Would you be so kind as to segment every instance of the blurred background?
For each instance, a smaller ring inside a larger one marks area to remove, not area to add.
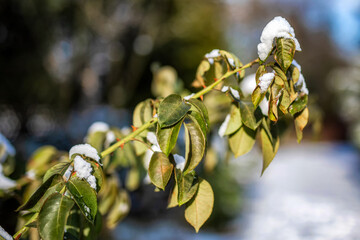
[[[225,0],[221,1],[203,0],[102,0],[78,1],[2,0],[0,7],[0,131],[17,149],[17,161],[25,163],[33,151],[41,146],[49,144],[66,151],[73,145],[82,142],[89,126],[96,121],[103,121],[120,128],[131,125],[132,112],[137,103],[153,96],[150,90],[153,75],[160,66],[168,65],[174,68],[175,77],[182,80],[185,88],[190,89],[197,67],[204,55],[214,49],[223,49],[235,53],[244,64],[257,58],[257,46],[263,27],[277,15],[285,17],[294,28],[303,51],[294,55],[302,68],[310,93],[310,115],[313,123],[305,129],[305,140],[300,145],[296,144],[294,130],[286,134],[278,155],[263,177],[260,179],[261,156],[258,150],[220,166],[208,179],[221,179],[224,183],[218,193],[214,180],[215,195],[215,213],[205,229],[195,236],[192,229],[186,225],[180,210],[166,210],[166,205],[151,207],[162,203],[154,197],[145,204],[147,208],[134,204],[129,215],[112,234],[118,239],[253,239],[360,239],[360,207],[360,156],[360,2],[355,0],[256,0]]]

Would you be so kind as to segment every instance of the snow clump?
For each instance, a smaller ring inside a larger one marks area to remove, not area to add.
[[[262,32],[260,39],[261,43],[259,43],[257,47],[260,60],[265,61],[268,56],[273,48],[273,42],[275,38],[283,38],[290,39],[294,40],[297,52],[302,50],[298,41],[295,37],[295,33],[294,30],[285,18],[278,16],[277,16],[266,25]]]

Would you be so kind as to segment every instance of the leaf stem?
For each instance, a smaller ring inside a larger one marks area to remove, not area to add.
[[[119,141],[115,143],[108,148],[101,152],[100,157],[102,158],[110,154],[116,150],[117,148],[131,140],[144,131],[154,124],[155,124],[158,122],[158,118],[152,118],[152,119],[144,124],[136,130]]]
[[[26,225],[22,227],[18,232],[13,235],[13,237],[15,240],[20,239],[21,235],[28,231],[29,227],[27,227]],[[27,222],[26,224],[29,223],[33,222],[38,216],[38,213],[35,213]]]
[[[100,157],[102,158],[110,154],[116,150],[118,148],[124,144],[132,140],[138,135],[149,128],[149,127],[158,122],[158,118],[154,117],[149,121],[144,124],[136,130],[119,141],[115,143],[100,153]],[[256,63],[258,63],[261,59],[257,59],[239,68],[233,70],[226,73],[220,78],[215,82],[200,91],[195,94],[192,98],[198,98],[203,95],[209,92],[219,84],[225,79],[231,75],[250,67]]]

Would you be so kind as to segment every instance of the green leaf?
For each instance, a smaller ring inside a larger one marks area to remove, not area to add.
[[[131,167],[127,174],[126,179],[126,187],[129,191],[133,191],[137,189],[139,187],[141,178],[139,170],[136,166],[132,167]]]
[[[171,164],[168,158],[164,153],[160,152],[155,152],[152,156],[149,166],[149,173],[150,179],[155,186],[163,190],[164,190],[171,176],[173,168],[173,164]]]
[[[99,194],[100,200],[98,206],[98,210],[99,210],[101,214],[105,215],[110,209],[113,206],[117,196],[119,187],[118,184],[118,180],[114,175],[110,175],[107,179],[106,184],[103,189]]]
[[[258,110],[260,109],[255,108],[252,102],[239,101],[241,102],[239,102],[241,117],[243,124],[250,128],[250,129],[254,130],[260,125],[262,117],[262,115],[261,111]]]
[[[97,212],[97,198],[95,190],[92,188],[90,186],[87,182],[76,177],[72,177],[66,184],[66,187],[73,197],[76,203],[87,220],[93,223]]]
[[[94,132],[88,135],[86,139],[87,143],[94,147],[98,152],[100,152],[102,151],[104,147],[104,143],[106,138],[106,132],[102,132],[96,131],[98,132]]]
[[[80,209],[76,206],[78,205],[74,205],[70,211],[69,214],[65,227],[65,231],[64,238],[65,239],[77,240],[81,238],[81,214]]]
[[[230,134],[229,141],[230,149],[231,149],[235,156],[236,157],[238,157],[245,154],[251,150],[255,142],[256,131],[253,130],[249,128],[244,125],[242,125],[238,131],[231,135]]]
[[[57,174],[55,174],[47,179],[35,192],[26,202],[17,209],[17,211],[26,210],[31,208],[35,206],[49,188],[57,183],[62,182],[63,180],[62,176]]]
[[[295,115],[295,120],[294,118],[296,132],[297,138],[297,142],[298,140],[299,144],[302,139],[303,135],[303,130],[307,124],[308,122],[309,117],[309,113],[308,108],[305,108],[305,109]]]
[[[191,108],[190,110],[186,116],[186,119],[188,119],[197,124],[200,128],[203,134],[205,139],[206,139],[207,131],[207,127],[204,119],[199,112],[195,111],[191,111]]]
[[[93,170],[92,175],[95,177],[96,181],[96,191],[99,192],[101,188],[103,183],[104,175],[102,168],[99,164],[94,162],[95,161],[90,161],[90,163],[92,167]]]
[[[41,238],[45,240],[63,240],[65,226],[70,210],[74,204],[73,200],[66,196],[59,193],[54,193],[46,200],[42,208],[39,213],[38,220],[38,227],[39,233]]]
[[[183,101],[180,95],[174,94],[172,94],[164,99],[160,104],[158,111],[158,115],[159,123],[161,128],[168,127],[173,125],[180,121],[185,115],[187,113],[191,106]]]
[[[186,203],[190,200],[192,199],[198,189],[199,185],[198,177],[196,175],[195,171],[193,171],[187,174],[183,174],[180,169],[175,169],[177,186],[178,186],[178,197],[177,202],[179,206],[180,206]]]
[[[158,142],[163,153],[165,153],[165,155],[169,156],[169,155],[176,144],[180,129],[181,129],[182,121],[179,121],[177,124],[171,127],[163,128],[158,127],[156,133]]]
[[[195,229],[197,233],[201,227],[211,215],[213,208],[214,200],[214,196],[213,191],[210,184],[206,180],[199,178],[199,187],[197,192],[194,198],[189,202],[187,204],[185,211],[185,218]]]
[[[184,171],[185,174],[191,172],[201,161],[204,155],[206,146],[206,137],[204,136],[204,132],[197,121],[196,120],[195,122],[193,117],[190,121],[184,124],[185,128],[185,135],[186,153],[185,157],[186,161],[186,165]]]
[[[32,155],[27,165],[27,171],[32,170],[34,170],[37,176],[41,176],[47,171],[49,167],[48,165],[56,155],[57,154],[57,150],[55,147],[51,146],[43,146],[39,148],[32,154]]]
[[[43,182],[45,182],[52,176],[56,174],[58,174],[62,176],[66,171],[71,163],[72,162],[60,162],[49,169],[45,174],[43,178]]]
[[[204,119],[206,125],[208,131],[210,127],[209,114],[208,116],[208,111],[206,107],[203,102],[197,99],[192,98],[187,101],[191,104],[191,105],[197,108],[197,109],[201,114]]]
[[[272,134],[272,137],[270,138],[266,130],[267,129],[262,128],[260,132],[262,147],[263,163],[263,167],[261,175],[262,175],[272,161],[276,154],[278,150],[280,142],[280,140],[277,134],[270,133]]]
[[[241,127],[242,123],[240,114],[240,110],[236,103],[231,105],[230,115],[230,119],[228,123],[227,128],[224,135],[229,135],[233,133],[239,129]]]
[[[41,209],[46,199],[51,195],[56,192],[60,192],[63,188],[65,185],[65,183],[63,182],[59,182],[57,183],[51,187],[47,189],[47,191],[45,193],[37,203],[32,208],[28,209],[27,210],[27,211],[32,212],[39,212]]]
[[[286,73],[291,64],[292,63],[296,48],[294,40],[286,38],[277,38],[276,41],[276,48],[274,57],[275,61],[279,64],[283,71]]]
[[[112,229],[116,227],[120,221],[121,221],[127,216],[129,212],[131,207],[130,205],[131,203],[130,198],[128,194],[125,190],[122,190],[118,193],[115,204],[113,206],[110,210],[108,215],[107,218],[106,224],[108,228]]]
[[[99,235],[101,231],[102,225],[102,217],[98,210],[97,212],[94,223],[91,223],[83,218],[82,216],[81,220],[82,234],[81,239],[92,240],[97,240]]]
[[[293,102],[289,108],[289,112],[294,116],[297,113],[303,110],[306,106],[308,102],[308,96],[305,94],[299,97]]]
[[[153,115],[153,108],[151,103],[151,99],[147,99],[147,100],[140,102],[135,108],[133,115],[133,124],[135,127],[139,127],[143,125],[145,123],[152,119]]]

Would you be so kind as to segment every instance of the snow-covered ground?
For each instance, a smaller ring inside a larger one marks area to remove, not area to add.
[[[198,235],[194,234],[190,226],[187,228],[170,221],[156,221],[149,223],[142,223],[132,220],[125,220],[116,230],[114,234],[121,239],[206,239],[280,240],[345,240],[360,239],[360,157],[356,150],[345,144],[319,143],[303,143],[299,145],[282,146],[276,158],[262,177],[252,177],[246,188],[246,203],[244,213],[235,220],[230,226],[231,232],[221,233],[202,231]],[[259,163],[252,172],[254,176],[260,172],[261,165]],[[244,159],[236,159],[233,164],[239,161]]]

